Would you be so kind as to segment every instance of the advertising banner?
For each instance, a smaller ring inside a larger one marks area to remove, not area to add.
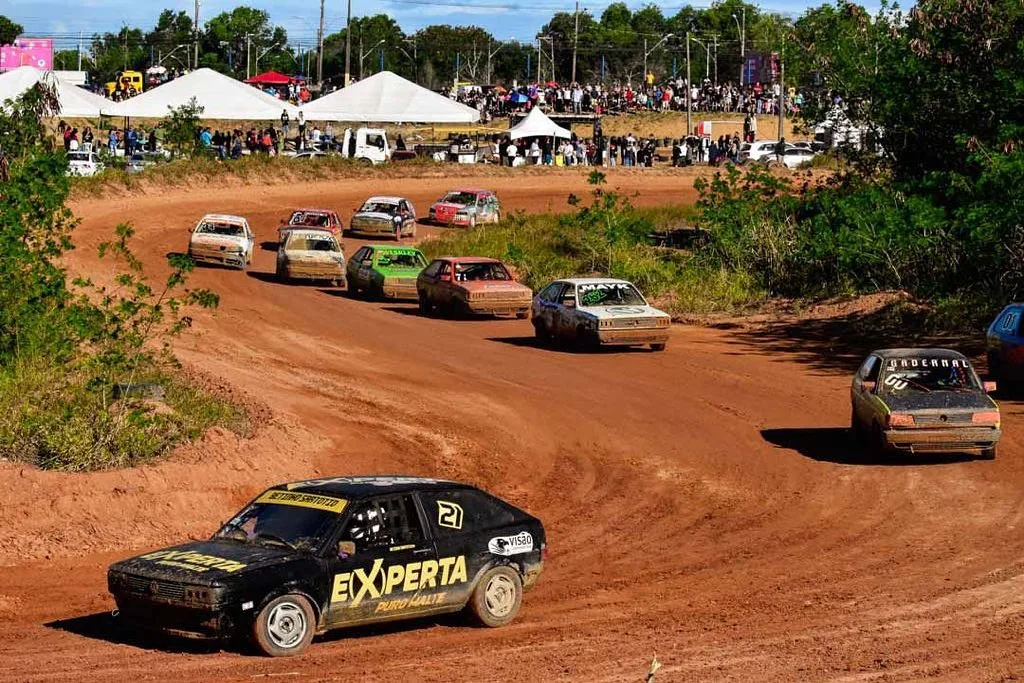
[[[24,66],[32,66],[42,70],[51,70],[53,66],[53,40],[46,38],[33,38],[23,37],[15,40],[12,45],[0,46],[0,72],[9,70]]]

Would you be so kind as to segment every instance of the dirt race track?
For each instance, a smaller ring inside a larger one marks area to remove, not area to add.
[[[642,681],[653,654],[664,664],[656,681],[735,680],[740,681],[1019,680],[1024,674],[1024,476],[1021,405],[1004,401],[1004,442],[994,463],[953,457],[869,465],[853,464],[847,436],[849,364],[840,339],[798,344],[756,333],[677,327],[667,352],[571,353],[535,348],[528,321],[422,319],[412,305],[362,302],[314,287],[285,286],[271,281],[274,252],[259,249],[252,273],[200,268],[192,283],[217,289],[223,304],[179,343],[180,358],[265,408],[251,441],[220,432],[158,464],[130,471],[68,476],[0,463],[0,681],[119,680]],[[321,637],[303,657],[275,660],[168,640],[141,639],[113,628],[105,582],[106,564],[131,553],[191,536],[204,536],[263,486],[293,477],[396,471],[463,479],[492,490],[539,516],[546,523],[551,556],[537,588],[526,595],[518,621],[504,630],[477,629],[458,616]],[[111,271],[91,255],[120,219],[136,223],[143,259],[157,271],[165,253],[184,248],[188,229],[203,211],[242,212],[265,241],[290,206],[327,204],[344,215],[369,192],[408,194],[422,213],[447,184],[439,179],[390,184],[205,190],[81,204],[75,268],[103,280]],[[510,208],[560,208],[568,191],[584,192],[582,179],[566,176],[495,187]],[[676,178],[627,179],[644,203],[692,200],[692,190]]]

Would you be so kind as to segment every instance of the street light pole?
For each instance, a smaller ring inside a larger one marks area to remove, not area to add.
[[[574,84],[576,81],[577,65],[577,54],[579,31],[579,2],[577,0],[575,7],[575,24],[573,46],[572,71],[571,76],[571,80]]]
[[[674,34],[670,33],[661,38],[649,51],[647,48],[647,38],[644,39],[644,51],[642,82],[645,86],[647,82],[647,62],[649,55],[661,45],[674,36]],[[686,36],[690,36],[688,32]]]
[[[321,0],[320,5],[320,19],[318,35],[318,47],[317,70],[317,80],[318,88],[322,88],[323,80],[322,76],[323,70],[323,51],[325,11],[325,0]]]
[[[740,39],[740,55],[741,59],[739,84],[742,88],[744,84],[745,62],[745,4],[742,10],[743,23],[742,21],[742,25],[734,12],[732,17],[736,23]]]
[[[195,0],[194,7],[195,12],[193,29],[194,31],[194,68],[198,68],[199,48],[199,33],[200,11],[201,0]]]
[[[344,83],[343,87],[347,87],[350,83],[351,71],[350,66],[351,58],[351,0],[348,0],[347,7],[348,7],[346,27],[345,58],[345,64]]]
[[[691,135],[692,131],[692,94],[690,48],[690,34],[687,30],[686,39],[686,78],[687,126],[687,137]]]
[[[487,76],[486,81],[489,85],[492,81],[492,59],[495,54],[503,48],[503,43],[499,42],[498,47],[494,50],[488,52],[487,67]],[[489,39],[488,41],[488,51],[489,49]]]

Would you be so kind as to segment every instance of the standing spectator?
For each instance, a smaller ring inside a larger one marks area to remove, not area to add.
[[[300,110],[297,117],[299,138],[299,142],[297,146],[300,150],[305,149],[305,142],[306,124],[304,114],[304,112]]]
[[[111,128],[108,135],[108,151],[112,156],[116,154],[116,152],[118,141],[117,131],[116,128]]]
[[[285,108],[282,112],[280,119],[284,136],[287,137],[289,132],[290,122],[290,118],[288,113]]]
[[[506,155],[508,159],[508,166],[513,167],[516,158],[518,154],[518,149],[514,141],[510,141],[506,149]]]

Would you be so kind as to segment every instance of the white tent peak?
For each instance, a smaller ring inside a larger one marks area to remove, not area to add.
[[[202,108],[201,119],[261,121],[278,119],[285,110],[291,118],[297,115],[298,109],[293,105],[209,68],[201,68],[110,107],[109,113],[114,116],[150,118],[165,118],[170,110],[186,105],[193,97]]]
[[[22,66],[0,74],[0,102],[17,98],[38,82],[42,80],[56,87],[57,98],[60,104],[59,116],[68,117],[83,117],[90,118],[98,116],[110,107],[112,103],[102,97],[66,81],[50,71],[43,71],[31,66]]]
[[[452,100],[388,71],[383,71],[304,105],[302,109],[307,120],[394,123],[473,123],[479,120],[479,112],[475,109]]]
[[[539,108],[534,106],[524,119],[509,130],[510,139],[517,139],[527,137],[546,137],[571,138],[571,131],[558,125]]]

